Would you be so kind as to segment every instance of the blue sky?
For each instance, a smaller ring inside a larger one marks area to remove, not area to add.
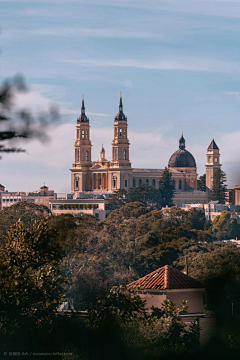
[[[102,141],[106,149],[107,159],[111,158],[111,142],[113,135],[113,119],[118,111],[119,93],[123,93],[124,112],[128,117],[131,161],[133,167],[163,168],[172,154],[178,147],[178,140],[183,130],[187,148],[195,157],[200,175],[205,171],[206,149],[213,137],[220,148],[223,169],[227,174],[229,188],[240,183],[240,121],[240,1],[194,0],[121,0],[74,0],[2,0],[0,6],[0,50],[0,76],[1,80],[21,72],[30,86],[29,95],[15,98],[19,107],[27,106],[37,113],[46,110],[52,103],[60,106],[62,116],[61,125],[52,128],[50,132],[52,140],[48,145],[33,141],[26,145],[27,154],[5,155],[1,161],[1,182],[10,190],[36,190],[45,182],[50,188],[60,192],[70,191],[70,170],[74,155],[73,148],[76,118],[80,112],[82,94],[85,95],[86,110],[90,119],[93,149],[93,160],[98,160]]]

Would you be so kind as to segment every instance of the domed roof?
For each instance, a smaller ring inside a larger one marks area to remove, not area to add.
[[[115,117],[115,121],[123,120],[127,120],[127,118],[123,112],[122,97],[122,93],[120,93],[120,97],[119,110],[118,114]]]
[[[194,158],[192,154],[188,151],[185,148],[185,140],[182,133],[182,135],[179,141],[179,148],[177,151],[173,153],[169,160],[168,165],[170,167],[176,168],[177,167],[196,167],[196,163]]]

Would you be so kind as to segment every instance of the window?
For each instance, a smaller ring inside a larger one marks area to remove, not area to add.
[[[172,183],[174,190],[175,188],[175,180],[173,178]]]
[[[98,218],[99,218],[99,213],[95,213],[95,217]]]
[[[135,179],[133,179],[133,188],[135,188]]]
[[[118,158],[118,153],[116,148],[115,153],[115,160],[119,159]]]
[[[80,154],[80,148],[78,151],[78,161],[81,161]]]
[[[179,180],[179,189],[183,188],[182,187],[182,182],[183,181]]]
[[[218,162],[218,158],[215,158],[215,162]]]
[[[119,137],[122,137],[123,131],[123,129],[121,127],[119,130]]]
[[[85,137],[87,140],[88,136],[88,131],[86,129],[85,133]]]
[[[209,162],[212,162],[212,157],[210,155],[209,159]]]
[[[79,186],[79,178],[76,178],[75,183],[76,188],[80,187]]]
[[[124,137],[126,137],[126,129],[123,130]]]
[[[116,179],[113,179],[113,186],[115,189],[116,185]]]
[[[155,179],[153,179],[152,182],[152,186],[155,186]]]
[[[81,138],[84,139],[84,130],[82,130],[82,134]]]
[[[139,185],[143,184],[142,183],[142,179],[139,179]]]
[[[129,186],[128,185],[127,183],[129,182],[126,180],[125,181],[125,187]]]
[[[146,184],[149,184],[149,180],[147,178],[146,180]]]
[[[88,151],[86,151],[86,161],[88,161],[89,156],[88,155]]]
[[[124,148],[124,152],[123,155],[125,161],[126,159],[126,150]]]

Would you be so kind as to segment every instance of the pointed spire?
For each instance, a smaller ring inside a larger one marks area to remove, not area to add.
[[[102,146],[101,152],[105,152],[105,150],[103,146],[103,143]]]
[[[183,136],[183,130],[182,133],[181,137],[179,141],[179,148],[182,150],[186,149],[185,148],[185,140]]]
[[[212,139],[212,141],[209,146],[208,149],[213,150],[214,149],[219,150],[219,149],[214,139]]]
[[[89,122],[89,120],[86,115],[85,112],[84,96],[83,94],[82,96],[82,100],[81,113],[78,119],[76,120],[79,122]]]
[[[120,98],[119,107],[119,111],[115,118],[115,120],[127,120],[127,118],[124,114],[123,111],[122,96],[122,92],[120,92]]]
[[[85,114],[85,110],[84,99],[84,95],[82,95],[82,101],[81,114]]]

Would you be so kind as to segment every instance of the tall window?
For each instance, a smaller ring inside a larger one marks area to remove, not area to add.
[[[118,153],[116,148],[115,153],[115,160],[118,160]]]
[[[172,183],[174,190],[175,188],[175,180],[173,178]]]
[[[122,137],[123,131],[123,129],[121,127],[119,130],[119,136]]]
[[[75,185],[77,189],[79,186],[79,179],[78,176],[75,180]]]
[[[126,137],[126,129],[124,129],[123,132],[124,137]]]
[[[82,133],[81,138],[84,139],[84,130],[82,130]]]
[[[125,180],[125,187],[129,186],[128,185],[127,182],[128,184],[128,180]]]
[[[139,185],[143,184],[142,183],[142,179],[139,179]]]
[[[89,159],[89,155],[87,150],[86,152],[86,161],[90,160]]]
[[[80,152],[80,148],[78,151],[78,161],[81,161]]]
[[[152,186],[155,186],[155,179],[153,179],[152,182]]]
[[[88,131],[86,129],[85,134],[85,138],[88,139]]]
[[[126,160],[126,150],[124,148],[124,151],[123,156],[124,160]]]
[[[135,188],[135,179],[133,179],[133,188]]]
[[[149,180],[147,178],[146,180],[146,184],[149,184]]]
[[[182,189],[182,182],[183,181],[179,180],[179,189]]]

